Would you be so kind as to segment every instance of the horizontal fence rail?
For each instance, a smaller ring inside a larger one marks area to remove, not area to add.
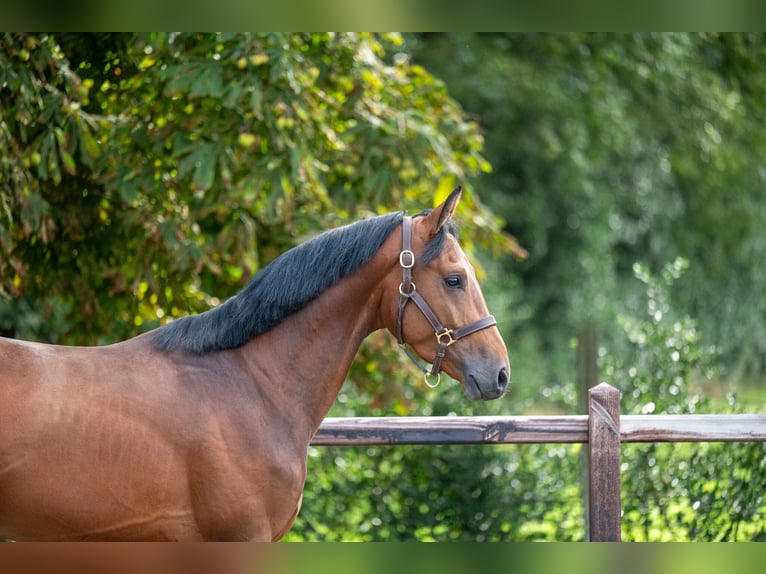
[[[556,416],[483,416],[329,417],[324,420],[310,443],[314,446],[419,445],[474,444],[543,444],[578,443],[587,444],[589,539],[593,541],[620,541],[620,444],[625,443],[683,442],[766,442],[766,415],[747,414],[735,415],[621,415],[619,411],[620,391],[602,382],[588,391],[588,415]]]
[[[327,417],[312,440],[313,446],[358,446],[396,444],[496,444],[588,443],[588,415],[572,415],[568,416],[481,416]],[[621,415],[620,420],[620,443],[672,442],[755,442],[766,441],[766,415]]]
[[[588,440],[587,416],[543,416],[539,417],[445,416],[429,417],[423,416],[387,417],[327,418],[319,428],[312,441],[312,445],[334,446],[401,444],[479,444],[526,443],[584,443]]]

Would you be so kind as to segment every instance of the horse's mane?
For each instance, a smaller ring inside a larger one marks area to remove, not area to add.
[[[214,351],[236,348],[272,328],[289,315],[298,311],[340,280],[354,273],[372,258],[395,228],[401,224],[403,213],[397,212],[360,221],[322,233],[310,240],[282,254],[257,273],[239,293],[213,309],[197,315],[188,316],[175,320],[156,331],[153,341],[155,348],[167,351],[178,349],[195,354],[202,354]],[[418,264],[425,265],[441,251],[444,233],[439,233],[428,244]],[[456,235],[455,226],[448,222],[447,231]]]

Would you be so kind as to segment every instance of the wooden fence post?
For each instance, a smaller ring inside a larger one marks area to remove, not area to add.
[[[621,489],[620,476],[621,454],[620,429],[620,391],[606,383],[602,383],[589,390],[588,429],[589,433],[588,448],[589,494],[589,528],[591,541],[621,541]]]

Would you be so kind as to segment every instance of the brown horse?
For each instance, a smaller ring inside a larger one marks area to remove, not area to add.
[[[105,347],[67,347],[0,339],[0,535],[17,540],[278,540],[289,530],[300,507],[309,442],[334,401],[363,338],[384,327],[410,345],[419,356],[434,361],[433,376],[441,369],[460,382],[470,399],[494,399],[503,395],[510,373],[506,348],[484,301],[474,273],[456,239],[452,215],[461,193],[458,187],[442,205],[412,218],[394,212],[326,232],[282,255],[256,275],[239,294],[206,313],[183,318],[129,340]]]

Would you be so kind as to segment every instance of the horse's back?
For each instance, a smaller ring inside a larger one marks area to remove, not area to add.
[[[0,337],[0,395],[2,399],[0,403],[0,466],[3,462],[2,457],[9,441],[14,441],[28,431],[27,425],[31,422],[27,410],[30,401],[39,391],[43,381],[45,366],[52,356],[52,348],[46,345],[4,338]]]
[[[60,429],[75,432],[74,426],[83,422],[79,417],[87,410],[101,410],[108,406],[119,407],[130,395],[129,383],[132,377],[127,366],[127,353],[117,345],[102,347],[70,347],[0,338],[0,391],[4,399],[0,403],[0,430],[0,445],[5,444],[11,434],[14,441],[26,435],[33,435],[44,427],[59,425]]]

